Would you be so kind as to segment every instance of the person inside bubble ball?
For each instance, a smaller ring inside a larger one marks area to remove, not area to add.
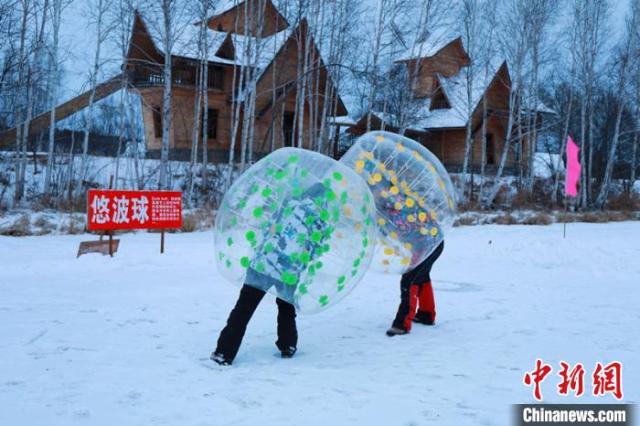
[[[310,235],[315,232],[325,235],[326,222],[318,219],[311,220],[323,205],[318,202],[326,187],[321,183],[315,183],[299,196],[294,195],[285,200],[279,210],[270,229],[266,230],[267,234],[260,247],[256,250],[237,301],[228,318],[227,322],[218,339],[216,348],[209,358],[221,365],[231,365],[238,352],[248,324],[254,312],[268,290],[274,285],[279,296],[276,300],[278,309],[276,346],[280,350],[282,358],[292,358],[297,350],[297,342],[298,338],[295,307],[283,299],[290,299],[296,290],[299,277],[305,270],[307,262],[297,259],[291,254],[306,252],[312,260],[322,253],[321,248],[324,241],[310,238],[300,239],[299,235]],[[281,228],[277,232],[275,223],[282,224]]]
[[[411,270],[403,274],[400,283],[400,304],[395,318],[391,326],[385,333],[389,336],[401,335],[409,333],[413,322],[429,325],[434,325],[436,316],[434,294],[430,274],[433,265],[445,249],[443,240],[427,258]],[[443,231],[431,215],[424,215],[425,223],[420,220],[413,222],[408,219],[411,214],[415,215],[415,211],[406,208],[406,204],[400,195],[396,200],[389,200],[389,205],[393,202],[394,208],[388,211],[388,216],[405,235],[412,234],[416,235],[420,234],[422,238],[431,238]],[[420,229],[431,229],[433,233],[421,234]]]

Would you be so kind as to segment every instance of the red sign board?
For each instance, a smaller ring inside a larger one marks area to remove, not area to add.
[[[182,192],[166,191],[132,191],[110,190],[88,190],[87,222],[89,230],[152,229],[163,229],[182,228]]]

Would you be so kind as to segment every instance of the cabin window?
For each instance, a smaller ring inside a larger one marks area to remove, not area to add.
[[[490,165],[495,165],[495,149],[493,135],[491,134],[487,134],[485,138],[486,145],[485,146],[485,164]]]
[[[224,70],[222,67],[214,66],[210,66],[208,70],[208,87],[215,89],[223,89],[223,85],[224,81],[223,78],[224,74]]]
[[[163,132],[162,123],[162,110],[161,112],[162,107],[158,107],[156,108],[152,108],[153,116],[153,120],[154,134],[156,138],[158,138],[162,137]]]
[[[217,139],[218,115],[218,110],[209,108],[207,110],[207,139]]]
[[[296,140],[295,141],[296,136],[294,132],[295,116],[295,112],[284,112],[282,124],[283,138],[284,136],[283,146],[293,146],[297,145]]]

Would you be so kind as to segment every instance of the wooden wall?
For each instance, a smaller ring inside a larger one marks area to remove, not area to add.
[[[284,113],[295,113],[297,68],[297,42],[304,43],[298,32],[297,36],[290,37],[271,64],[264,72],[257,85],[256,116],[254,132],[254,151],[258,157],[280,147],[290,145],[290,140],[285,141],[282,125],[282,120]],[[172,100],[172,122],[170,148],[174,150],[190,150],[194,125],[194,111],[195,87],[181,86],[174,86]],[[225,67],[223,90],[209,90],[209,108],[218,110],[217,137],[209,140],[208,145],[210,150],[229,150],[232,132],[232,106],[230,102],[232,93],[233,67]],[[311,134],[312,129],[319,129],[324,101],[325,88],[332,83],[327,72],[321,62],[316,62],[321,68],[318,80],[314,77],[309,90],[318,96],[317,102],[306,102],[303,124],[305,148],[310,148]],[[143,116],[148,150],[152,152],[161,150],[162,137],[155,134],[154,111],[162,112],[162,86],[139,89],[143,99]],[[337,113],[345,115],[347,112],[340,100]],[[312,123],[311,110],[312,105],[316,108],[315,125]],[[315,61],[320,61],[319,52],[314,48],[313,57]],[[239,146],[241,128],[239,127],[235,147]],[[274,104],[274,86],[276,97]],[[302,33],[307,29],[301,28]],[[242,116],[239,121],[241,127]]]

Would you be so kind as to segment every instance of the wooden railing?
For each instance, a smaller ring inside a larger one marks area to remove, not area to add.
[[[132,85],[136,87],[147,87],[160,86],[164,84],[164,75],[162,69],[158,68],[139,68],[127,71],[127,76]],[[196,76],[195,69],[184,69],[178,68],[172,70],[172,81],[174,85],[187,86],[196,86]],[[223,89],[222,70],[209,70],[209,88],[218,89]]]

